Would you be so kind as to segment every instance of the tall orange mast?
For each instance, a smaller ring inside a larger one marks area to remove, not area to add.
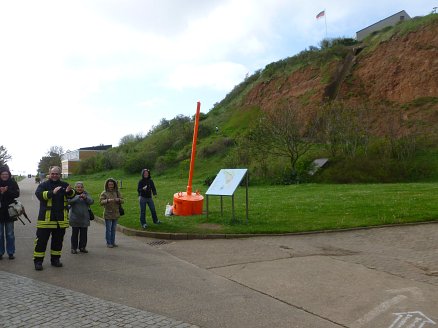
[[[192,195],[192,183],[196,151],[196,146],[198,130],[200,111],[200,103],[198,100],[197,104],[197,108],[195,117],[195,121],[193,138],[189,174],[188,183],[186,192],[179,192],[174,194],[173,209],[173,215],[188,216],[198,214],[202,214],[203,204],[203,196],[198,192]]]

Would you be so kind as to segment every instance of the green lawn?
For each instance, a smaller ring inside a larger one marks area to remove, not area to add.
[[[153,177],[159,195],[155,200],[158,215],[163,225],[150,225],[149,231],[199,233],[278,233],[311,231],[406,223],[438,220],[438,183],[359,184],[352,185],[308,184],[281,186],[249,186],[249,219],[246,225],[245,188],[240,187],[235,194],[235,213],[236,221],[232,221],[231,197],[223,197],[223,215],[221,215],[220,196],[209,196],[209,217],[205,214],[186,217],[178,216],[164,217],[166,203],[172,204],[174,194],[180,191],[186,191],[187,179],[162,176]],[[121,225],[140,230],[138,200],[136,188],[139,177],[122,177],[122,186],[121,191],[125,200],[125,215],[118,221]],[[101,175],[83,176],[70,180],[71,184],[78,180],[84,181],[86,189],[97,202],[92,207],[97,216],[102,216],[102,209],[98,204],[99,195],[103,188],[107,176]],[[193,191],[199,189],[204,196],[208,187],[193,179]],[[111,172],[111,176],[120,182],[121,179],[117,172]],[[152,223],[149,210],[147,210],[147,222]],[[204,210],[206,206],[206,199],[204,199]]]

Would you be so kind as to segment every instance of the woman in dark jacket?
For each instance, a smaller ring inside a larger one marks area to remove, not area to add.
[[[19,197],[20,191],[17,182],[13,179],[10,171],[7,165],[5,165],[0,167],[0,260],[1,260],[5,251],[5,240],[6,242],[6,251],[8,254],[10,260],[14,259],[15,247],[14,222],[17,219],[9,217],[8,209],[9,205],[14,202],[14,199]]]
[[[151,212],[152,217],[154,224],[158,224],[162,223],[158,220],[153,199],[152,200],[152,195],[156,196],[157,192],[153,181],[150,174],[150,170],[146,169],[143,169],[141,174],[142,178],[138,183],[138,187],[137,189],[139,197],[140,211],[140,221],[142,228],[147,229],[146,216],[146,204],[147,204]]]

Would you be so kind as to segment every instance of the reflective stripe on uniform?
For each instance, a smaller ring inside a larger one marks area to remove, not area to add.
[[[48,221],[38,220],[37,223],[37,228],[67,228],[69,227],[69,223],[68,220],[60,221]]]
[[[52,203],[52,199],[48,199],[47,201],[45,215],[45,221],[50,221],[51,213]]]
[[[45,252],[37,252],[35,250],[33,254],[34,258],[44,258],[45,254]]]

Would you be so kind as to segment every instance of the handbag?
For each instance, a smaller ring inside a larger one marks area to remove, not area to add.
[[[120,203],[119,206],[119,212],[120,216],[123,216],[125,213],[124,209]],[[120,199],[120,195],[118,191],[117,190],[117,195]]]
[[[11,203],[8,207],[8,213],[11,218],[16,218],[22,215],[25,211],[24,207],[21,202],[15,199],[13,203]]]
[[[95,218],[94,214],[91,209],[92,208],[88,208],[89,218],[90,221],[94,220]]]
[[[20,220],[24,226],[25,222],[22,220],[20,216],[23,215],[27,220],[27,221],[31,222],[26,213],[25,209],[23,205],[19,200],[15,199],[13,203],[11,203],[8,207],[8,212],[9,216],[15,220]]]

